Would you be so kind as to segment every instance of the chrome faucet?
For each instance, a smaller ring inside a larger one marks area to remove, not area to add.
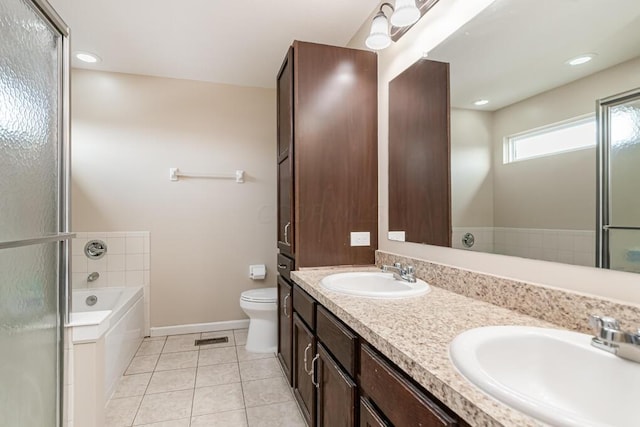
[[[399,277],[402,280],[406,281],[410,283],[415,283],[416,279],[414,275],[414,267],[409,265],[403,267],[401,263],[397,262],[390,266],[386,265],[382,265],[381,269],[383,272],[387,272],[390,270],[395,270],[394,275]]]
[[[592,346],[611,353],[619,357],[636,362],[640,363],[640,330],[634,333],[626,332],[621,330],[618,322],[615,318],[602,316],[591,315],[589,319],[590,326],[594,328],[595,336],[592,340]]]

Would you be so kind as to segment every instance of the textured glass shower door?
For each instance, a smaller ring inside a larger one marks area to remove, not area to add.
[[[1,0],[0,5],[0,427],[44,427],[60,425],[60,402],[62,331],[64,300],[62,291],[66,282],[66,227],[66,122],[65,118],[67,89],[65,62],[67,29],[47,4],[36,0]]]
[[[600,233],[599,256],[603,267],[618,270],[640,273],[640,198],[638,194],[638,182],[640,182],[640,89],[599,101],[599,109],[600,134],[599,139],[599,166],[601,167],[599,191],[599,219]]]

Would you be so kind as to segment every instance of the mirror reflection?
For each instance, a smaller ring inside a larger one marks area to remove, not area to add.
[[[430,53],[428,59],[450,63],[451,194],[452,247],[588,266],[596,265],[597,204],[596,101],[640,87],[640,2],[633,0],[497,0]],[[640,247],[639,230],[626,240],[617,269],[640,272]],[[628,226],[640,226],[640,212],[618,211],[617,215],[634,218]],[[640,153],[639,124],[635,122],[635,139],[627,153]],[[626,182],[637,182],[637,177],[625,176]],[[390,136],[390,153],[395,149]],[[466,248],[463,240],[474,243]],[[418,217],[424,212],[409,212]],[[402,231],[402,224],[393,228]]]

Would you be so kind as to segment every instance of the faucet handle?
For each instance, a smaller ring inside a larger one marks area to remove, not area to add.
[[[402,266],[403,265],[399,262],[395,262],[393,265],[393,267],[400,269]]]
[[[599,330],[604,329],[616,330],[620,330],[620,326],[618,320],[612,317],[604,316],[590,315],[589,320],[589,324],[590,326]]]
[[[407,274],[411,275],[414,274],[414,267],[410,265],[406,267]]]

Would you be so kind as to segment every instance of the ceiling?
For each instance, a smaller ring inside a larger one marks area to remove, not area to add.
[[[453,107],[495,110],[636,57],[640,56],[640,0],[497,0],[429,53],[429,58],[450,63],[451,89],[451,103]],[[565,61],[586,53],[598,54],[591,62],[575,67],[568,66]],[[489,99],[491,103],[482,108],[474,107],[473,102],[480,99]]]
[[[103,60],[93,65],[85,64],[74,58],[71,65],[80,68],[260,87],[274,87],[276,74],[287,50],[294,39],[334,45],[346,45],[377,6],[379,0],[272,0],[266,1],[246,0],[48,0],[71,29],[71,50],[93,52]]]

